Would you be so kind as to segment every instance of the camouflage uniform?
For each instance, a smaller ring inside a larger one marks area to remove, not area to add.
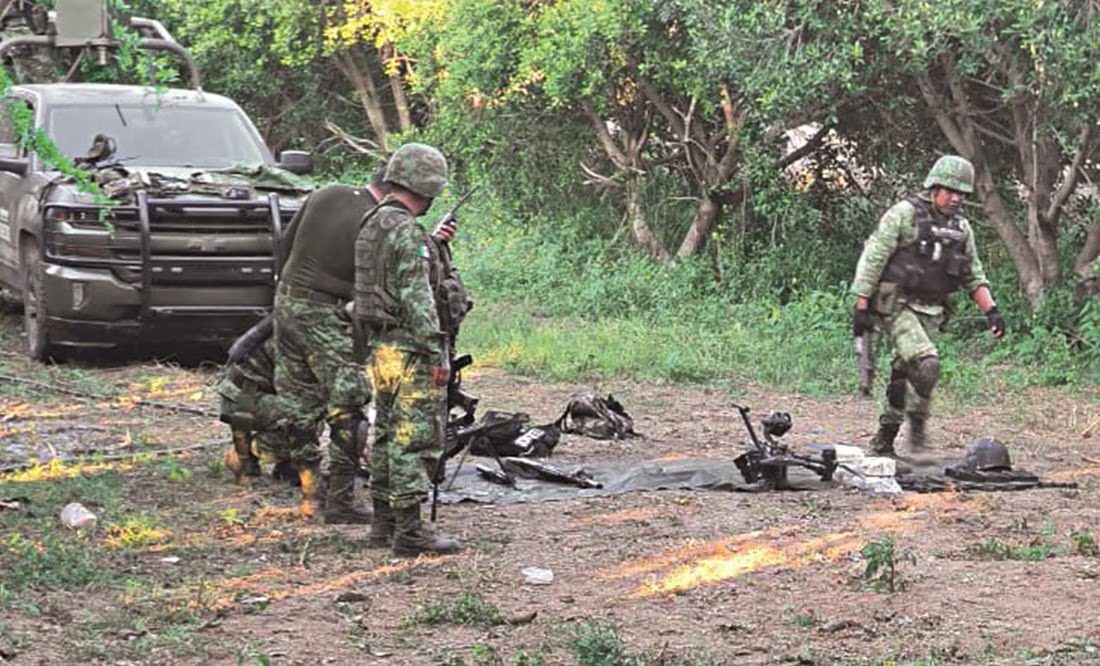
[[[288,226],[283,251],[285,259],[275,302],[275,387],[286,418],[286,428],[300,473],[312,481],[316,475],[320,454],[316,447],[317,426],[327,420],[331,431],[329,505],[338,505],[339,516],[325,516],[331,522],[367,522],[365,515],[350,516],[355,471],[361,452],[356,434],[363,417],[361,409],[371,397],[365,375],[353,355],[350,321],[343,308],[352,299],[354,279],[354,242],[364,215],[378,204],[367,189],[334,184],[312,193]],[[309,516],[316,509],[314,491],[303,478],[303,515]]]
[[[216,387],[220,399],[220,419],[231,427],[235,447],[226,460],[241,483],[245,476],[259,475],[258,462],[275,463],[308,457],[309,452],[295,451],[293,442],[287,437],[284,429],[277,427],[283,422],[282,403],[276,398],[273,380],[275,344],[272,338],[268,338],[239,361],[227,365]]]
[[[395,554],[409,555],[421,552],[455,552],[458,543],[432,533],[420,524],[419,506],[427,494],[430,474],[442,453],[446,411],[446,390],[433,375],[433,368],[446,367],[448,360],[447,337],[441,328],[436,293],[440,273],[432,268],[433,242],[408,209],[397,200],[387,198],[364,225],[356,242],[356,285],[355,316],[366,354],[367,370],[374,388],[375,438],[371,456],[372,476],[370,486],[375,518],[371,534],[372,545],[388,545],[392,537]],[[407,144],[393,154],[385,179],[430,202],[445,186],[446,162],[436,149],[420,144]]]
[[[950,315],[951,297],[956,288],[970,293],[989,284],[978,256],[971,224],[960,214],[944,216],[933,206],[926,191],[912,195],[891,207],[881,218],[876,229],[865,243],[851,288],[851,294],[868,299],[871,318],[875,326],[889,341],[894,352],[889,379],[879,415],[880,431],[871,447],[883,453],[893,452],[893,437],[907,415],[921,427],[930,412],[933,388],[938,378],[938,351],[933,340]],[[888,445],[879,437],[884,430],[890,433]],[[967,193],[965,182],[960,182],[956,188]],[[920,239],[922,224],[927,234]]]

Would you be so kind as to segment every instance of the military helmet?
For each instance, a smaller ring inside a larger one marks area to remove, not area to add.
[[[426,144],[418,143],[408,143],[397,149],[391,157],[385,172],[384,181],[398,185],[414,193],[432,200],[439,195],[447,184],[447,161],[439,150]]]
[[[997,439],[984,438],[976,441],[968,449],[966,454],[967,462],[972,462],[972,469],[979,471],[1007,471],[1012,469],[1011,460],[1006,446]]]
[[[923,188],[928,189],[937,186],[968,194],[973,193],[974,179],[974,167],[969,161],[962,157],[954,155],[946,155],[939,158],[932,167],[923,183]]]

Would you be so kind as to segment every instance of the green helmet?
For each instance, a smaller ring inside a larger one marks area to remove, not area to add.
[[[984,438],[976,441],[967,450],[965,458],[975,471],[1006,471],[1012,468],[1010,456],[1006,446],[998,440],[989,438]]]
[[[385,172],[384,181],[398,185],[414,193],[432,200],[439,195],[447,184],[447,161],[438,149],[422,143],[409,143],[398,148],[391,157]]]
[[[973,193],[974,177],[974,169],[972,164],[964,158],[956,155],[946,155],[939,158],[930,170],[922,186],[927,189],[938,186],[968,194]]]

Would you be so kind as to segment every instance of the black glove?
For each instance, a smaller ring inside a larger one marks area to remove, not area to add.
[[[990,331],[995,338],[999,338],[1004,335],[1006,328],[1005,322],[998,309],[997,306],[992,306],[985,314]]]
[[[873,328],[870,312],[867,308],[860,308],[857,306],[854,310],[852,326],[853,337],[860,337],[865,333],[871,332]]]

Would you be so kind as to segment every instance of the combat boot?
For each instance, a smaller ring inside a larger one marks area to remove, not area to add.
[[[283,482],[295,487],[300,486],[300,480],[294,463],[287,460],[281,460],[274,465],[271,472],[272,479],[276,481]]]
[[[372,513],[370,509],[355,501],[355,483],[358,473],[361,450],[358,446],[356,437],[361,419],[350,417],[332,421],[331,428],[330,463],[328,488],[326,497],[325,520],[326,524],[370,524]]]
[[[894,457],[896,454],[894,447],[894,443],[900,429],[900,424],[894,423],[880,423],[879,428],[869,444],[871,452],[876,455]]]
[[[261,470],[258,459],[251,452],[251,437],[249,431],[233,429],[232,433],[233,447],[226,453],[224,461],[226,468],[232,472],[238,486],[250,486],[250,478],[260,476]]]
[[[927,448],[926,419],[925,415],[911,412],[907,414],[907,439],[910,450],[915,451],[920,451]]]
[[[321,482],[320,463],[317,459],[309,461],[298,461],[294,463],[300,481],[301,493],[301,498],[298,508],[299,516],[304,520],[314,520],[318,511],[321,491],[320,486]]]
[[[422,524],[419,504],[412,507],[394,510],[395,530],[393,541],[393,555],[400,557],[415,557],[421,554],[451,554],[459,552],[462,548],[459,542],[452,538],[445,535],[438,535]]]
[[[388,502],[384,502],[378,499],[372,499],[373,515],[370,532],[368,538],[368,547],[381,548],[392,546],[395,529],[395,520],[394,513]]]

